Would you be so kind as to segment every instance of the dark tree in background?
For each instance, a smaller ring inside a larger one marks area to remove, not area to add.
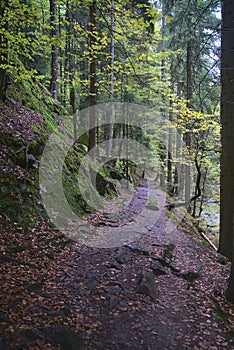
[[[53,98],[56,99],[58,98],[58,49],[57,40],[58,34],[57,13],[57,6],[55,0],[50,0],[50,16],[51,36],[51,72],[50,87],[50,91]]]
[[[226,256],[232,261],[232,269],[226,296],[230,301],[234,302],[234,218],[234,107],[234,50],[234,4],[233,0],[222,0],[222,34],[221,57],[221,71],[222,87],[221,102],[222,144],[221,167],[221,198],[220,219],[221,223],[220,232],[220,242],[219,251]]]
[[[90,101],[90,105],[91,107],[96,105],[96,100],[97,102],[96,95],[97,91],[96,86],[96,61],[94,47],[96,43],[96,0],[93,0],[91,4],[90,5],[90,43],[89,41],[90,49]],[[95,121],[96,117],[95,114],[95,110],[91,108],[90,110],[89,127],[89,143],[88,147],[89,149],[90,150],[95,147],[96,141],[96,136]]]
[[[5,35],[4,34],[7,30],[8,25],[7,20],[6,14],[6,10],[8,6],[8,0],[1,0],[0,3],[0,16],[1,20],[0,35],[0,101],[4,102],[6,98],[7,79],[6,72],[6,68],[3,66],[7,64],[7,40]]]

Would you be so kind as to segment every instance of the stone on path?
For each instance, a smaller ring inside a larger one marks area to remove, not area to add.
[[[156,300],[157,294],[156,286],[155,281],[155,277],[153,273],[154,272],[143,270],[142,271],[139,277],[138,284],[136,291],[137,293],[146,295],[148,296],[154,301]]]

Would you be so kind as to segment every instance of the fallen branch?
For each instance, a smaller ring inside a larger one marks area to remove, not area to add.
[[[199,232],[203,239],[205,239],[215,251],[219,250],[217,248],[211,240],[206,236],[204,232]]]

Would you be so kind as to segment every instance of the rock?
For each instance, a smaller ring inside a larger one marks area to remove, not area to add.
[[[154,274],[158,276],[160,275],[164,275],[166,274],[166,270],[165,269],[160,262],[156,261],[152,261],[151,264],[151,269],[153,270]]]
[[[155,278],[154,274],[150,271],[143,270],[140,275],[138,282],[138,285],[136,291],[137,293],[144,294],[148,296],[154,301],[156,300],[157,294],[156,286],[155,282]]]
[[[145,255],[149,255],[149,252],[147,248],[139,244],[135,243],[128,243],[130,244],[126,244],[125,247],[129,248],[132,251],[137,253],[141,253]]]
[[[113,260],[110,265],[110,268],[115,268],[113,269],[121,270],[122,269],[121,264],[120,265],[117,261]]]
[[[87,276],[87,287],[92,290],[95,289],[96,289],[97,286],[101,283],[102,279],[101,275],[93,273],[89,273]]]
[[[127,247],[118,247],[116,251],[114,257],[115,259],[118,263],[123,264],[127,262],[129,257],[129,251]]]
[[[174,250],[175,246],[173,243],[168,244],[164,245],[164,248],[162,254],[163,259],[167,261],[169,263],[171,260],[173,255],[172,252]]]
[[[164,259],[161,258],[157,256],[153,256],[152,254],[151,258],[157,261],[164,267],[165,267],[169,268],[172,272],[172,273],[176,275],[176,274],[180,274],[180,270],[175,267],[170,263]]]
[[[154,211],[158,211],[159,209],[156,205],[154,206],[155,205],[146,204],[145,207],[149,210]]]
[[[69,289],[72,290],[70,291],[76,294],[77,295],[81,295],[82,293],[82,287],[80,283],[73,282],[69,285]]]
[[[62,350],[85,350],[83,340],[79,334],[68,328],[63,326],[56,326],[58,325],[53,326],[45,327],[42,331],[53,343],[60,344]]]
[[[119,298],[114,296],[115,297],[110,297],[109,303],[109,307],[111,311],[112,310],[116,308],[119,304]]]
[[[145,208],[149,210],[156,211],[160,210],[159,209],[157,205],[157,199],[154,197],[150,197],[147,201],[145,205]]]
[[[200,278],[201,277],[201,273],[200,271],[196,272],[192,271],[189,271],[185,273],[181,273],[181,277],[187,281],[189,282],[193,282],[195,280]]]
[[[120,286],[115,286],[107,285],[109,286],[105,286],[104,285],[103,290],[110,295],[113,294],[111,295],[115,294],[118,295],[122,293],[123,292],[122,288],[118,287]]]
[[[115,297],[111,297],[109,302],[109,306],[110,310],[116,309],[116,308],[120,310],[122,309],[122,310],[127,308],[128,307],[128,303],[125,301],[119,298],[114,296]]]

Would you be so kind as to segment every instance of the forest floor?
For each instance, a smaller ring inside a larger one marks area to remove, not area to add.
[[[19,225],[10,224],[1,229],[0,268],[1,272],[0,309],[0,350],[16,349],[117,350],[134,350],[205,349],[214,350],[234,348],[234,307],[226,301],[223,292],[226,287],[231,266],[223,265],[219,255],[209,247],[203,244],[200,238],[189,225],[168,230],[168,212],[165,206],[158,212],[153,210],[142,219],[143,234],[134,242],[111,248],[101,248],[78,244],[73,242],[57,230],[51,228],[45,223],[41,223],[25,232]],[[90,215],[89,221],[99,224],[109,232],[116,230],[129,220],[129,232],[147,199],[147,188],[143,184],[135,190],[134,198],[118,216]],[[154,188],[154,193],[160,203],[161,192]],[[154,215],[158,215],[156,221],[149,223]]]

